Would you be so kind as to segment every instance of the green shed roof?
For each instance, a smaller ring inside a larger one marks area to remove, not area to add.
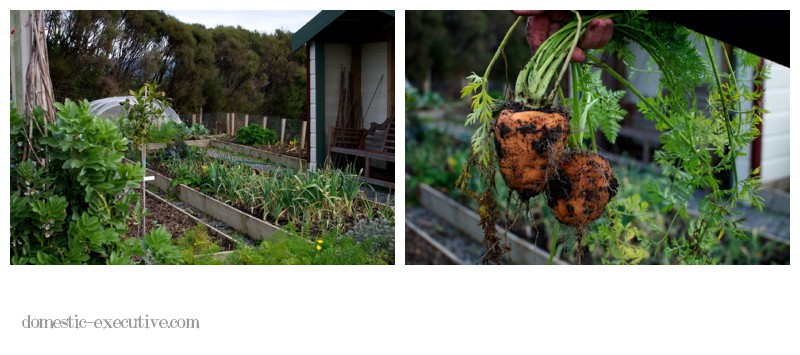
[[[304,44],[310,41],[322,31],[344,15],[349,13],[354,14],[368,15],[375,12],[382,13],[394,17],[394,11],[392,10],[369,11],[353,10],[324,10],[318,14],[295,33],[292,38],[292,51],[296,51],[298,49]]]

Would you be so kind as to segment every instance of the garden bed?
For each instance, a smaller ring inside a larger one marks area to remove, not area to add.
[[[212,254],[211,257],[218,260],[222,260],[229,253],[234,250],[237,241],[223,232],[207,224],[173,205],[167,201],[147,190],[146,206],[148,213],[146,217],[146,229],[145,233],[149,233],[157,228],[162,227],[168,231],[172,236],[173,240],[176,244],[180,243],[179,239],[188,233],[192,233],[192,229],[200,226],[210,238],[210,242],[216,246],[215,250],[221,250]],[[142,238],[141,229],[132,217],[128,224],[128,232],[125,237],[134,238]],[[202,255],[196,255],[197,258]]]
[[[406,219],[405,242],[405,265],[459,265],[464,264],[455,255],[444,247],[425,232],[407,219]]]
[[[153,175],[154,179],[147,182],[167,193],[176,192],[179,199],[194,208],[226,224],[235,230],[246,235],[252,239],[259,240],[263,240],[281,229],[269,223],[258,219],[247,213],[238,210],[224,203],[183,184],[178,184],[173,190],[173,179],[148,168],[147,173],[148,177]]]
[[[342,234],[363,220],[372,220],[377,217],[393,219],[394,210],[391,206],[366,200],[361,190],[362,184],[353,177],[336,170],[324,170],[297,172],[287,169],[279,169],[267,171],[254,170],[245,164],[226,162],[219,162],[195,150],[184,159],[162,158],[151,154],[148,165],[155,179],[149,183],[166,191],[174,189],[181,200],[228,224],[233,228],[258,240],[272,234],[283,225],[292,224],[296,227],[305,226],[313,236],[331,228],[337,228]],[[177,177],[179,181],[171,181]]]
[[[476,212],[463,206],[430,186],[420,183],[418,193],[419,202],[427,209],[435,213],[453,226],[457,227],[465,234],[479,243],[483,242],[483,232],[479,227],[479,217]],[[507,242],[511,244],[511,249],[509,255],[513,264],[548,264],[550,256],[548,252],[540,248],[511,232],[496,225],[498,236],[505,236]],[[567,263],[555,257],[552,264],[565,264]]]
[[[210,142],[211,147],[230,151],[235,153],[242,154],[264,161],[275,163],[298,170],[304,170],[308,168],[308,162],[303,159],[305,155],[301,155],[300,152],[293,152],[281,146],[254,146],[254,147],[237,144],[230,141],[219,139],[215,139]]]

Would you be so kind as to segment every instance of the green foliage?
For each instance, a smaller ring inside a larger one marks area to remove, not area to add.
[[[610,74],[641,100],[636,104],[644,117],[656,122],[656,127],[661,133],[661,148],[653,156],[663,171],[664,179],[647,183],[647,200],[639,193],[628,193],[625,188],[607,207],[607,216],[596,222],[587,241],[590,247],[603,250],[604,263],[636,263],[655,258],[661,261],[694,264],[717,263],[721,259],[713,253],[725,236],[734,239],[747,239],[746,235],[740,228],[734,207],[744,198],[759,209],[762,202],[755,192],[759,182],[754,178],[758,171],[749,172],[749,178],[739,180],[736,162],[758,133],[755,128],[763,112],[756,108],[744,111],[740,102],[755,99],[761,95],[738,83],[736,76],[723,76],[716,65],[717,57],[706,62],[690,38],[691,32],[686,28],[645,17],[643,10],[611,13],[599,13],[583,16],[580,25],[576,19],[548,38],[519,74],[515,91],[516,101],[535,108],[550,105],[552,94],[546,95],[547,90],[557,84],[560,74],[574,40],[591,18],[600,16],[614,19],[615,36],[604,51],[618,56],[629,66],[635,58],[629,47],[634,42],[648,53],[662,75],[656,97],[645,97],[625,79],[591,53],[586,57]],[[595,151],[594,132],[598,127],[612,143],[620,129],[619,122],[625,113],[617,104],[625,93],[608,91],[600,80],[600,75],[579,64],[572,64],[572,97],[563,99],[572,109],[572,134],[569,142],[574,149],[585,149],[584,133],[588,131]],[[483,77],[472,74],[461,96],[473,94],[473,112],[467,116],[466,125],[480,123],[473,140],[473,155],[481,178],[488,187],[480,196],[482,223],[485,210],[496,214],[494,200],[487,200],[494,185],[491,136],[492,102],[483,95],[487,90],[486,78],[494,62],[494,58]],[[688,200],[697,190],[705,194],[698,206],[699,218],[688,219]],[[709,84],[707,105],[698,104],[697,91]],[[729,189],[719,176],[731,171],[735,177]],[[470,180],[471,170],[468,166],[461,175],[460,187]],[[678,219],[684,226],[682,234],[676,236],[671,227]],[[708,57],[714,57],[711,41],[704,37]],[[660,213],[669,213],[672,219],[669,225],[665,225]],[[753,66],[758,62],[746,56],[742,64]],[[731,72],[732,66],[726,53],[724,59]],[[756,81],[762,80],[764,73],[755,73]],[[646,230],[663,236],[654,239]],[[485,228],[487,241],[493,232]],[[498,51],[502,50],[505,38]]]
[[[406,77],[419,89],[426,81],[430,86],[432,91],[438,92],[448,100],[456,99],[463,82],[464,74],[480,68],[490,61],[498,43],[498,38],[517,17],[509,11],[457,11],[453,10],[439,11],[405,11],[405,30],[406,38],[413,39],[405,42],[405,59]],[[525,38],[525,26],[518,26],[504,48],[503,66],[491,73],[488,79],[499,88],[501,84],[509,81],[510,72],[514,71],[530,58],[531,53]]]
[[[252,124],[241,128],[237,131],[235,141],[237,144],[250,145],[267,145],[277,143],[277,135],[272,129],[266,129],[256,124]]]
[[[202,151],[194,149],[186,158],[180,159],[163,154],[153,155],[155,160],[176,183],[186,184],[249,213],[275,223],[293,222],[298,224],[309,223],[317,223],[320,228],[330,228],[365,213],[368,208],[361,203],[361,189],[364,185],[354,173],[325,167],[310,171],[297,172],[289,169],[280,169],[258,172],[243,164],[204,160]],[[394,218],[393,214],[385,218]]]
[[[302,117],[306,96],[305,49],[291,51],[291,33],[278,30],[271,34],[260,33],[237,27],[206,28],[201,25],[184,23],[160,11],[113,10],[63,11],[44,11],[51,76],[59,101],[66,97],[88,99],[126,94],[127,88],[138,87],[149,81],[159,82],[173,96],[177,112],[221,112],[242,111],[289,117]]]
[[[446,133],[435,130],[424,130],[421,141],[406,140],[406,168],[409,175],[406,185],[407,196],[412,196],[420,182],[436,188],[451,189],[455,186],[463,167],[466,163],[468,156],[468,145],[451,137]]]
[[[407,111],[438,108],[444,105],[445,101],[441,94],[437,92],[431,91],[424,93],[420,93],[418,89],[412,85],[407,84],[405,90],[405,106]]]
[[[150,138],[152,124],[154,119],[163,115],[166,106],[170,105],[165,93],[158,91],[158,85],[155,83],[145,83],[138,91],[134,90],[129,91],[134,100],[127,99],[123,104],[127,116],[121,120],[122,130],[125,136],[130,138],[134,150],[138,150],[145,141]]]
[[[344,265],[387,264],[386,255],[382,253],[373,254],[373,242],[356,243],[350,236],[337,237],[338,231],[333,230],[314,240],[310,240],[304,235],[293,232],[290,227],[290,232],[280,232],[263,242],[258,247],[241,246],[226,258],[226,263],[240,265]]]
[[[186,125],[181,122],[168,121],[160,125],[160,128],[157,124],[151,123],[148,129],[147,137],[148,143],[167,143],[179,140],[183,140],[189,138],[191,131]]]
[[[203,139],[209,134],[209,130],[203,125],[202,124],[194,123],[191,127],[189,133],[192,139]]]
[[[563,98],[564,106],[572,108],[572,132],[570,140],[574,147],[582,147],[585,135],[591,136],[594,148],[594,131],[600,128],[609,142],[614,143],[621,127],[620,123],[627,112],[621,108],[619,103],[626,93],[622,90],[616,91],[609,91],[601,80],[602,71],[591,71],[587,66],[572,64],[573,96],[579,99]]]
[[[129,243],[122,243],[119,237],[127,231],[128,206],[137,200],[132,189],[144,174],[141,168],[121,163],[123,153],[127,148],[127,140],[122,136],[114,123],[90,115],[88,102],[77,103],[67,100],[64,104],[56,103],[57,117],[55,124],[48,125],[48,136],[40,139],[41,145],[49,150],[48,166],[42,166],[31,160],[21,162],[12,173],[12,186],[16,186],[11,195],[11,238],[12,264],[66,264],[87,263],[94,264],[125,260],[130,261],[135,254]]]
[[[151,231],[144,237],[145,253],[144,262],[147,264],[181,264],[182,257],[180,249],[172,243],[170,234],[164,227],[160,227]]]
[[[182,262],[186,264],[206,263],[211,262],[209,254],[220,252],[221,248],[215,243],[209,235],[205,226],[199,224],[187,230],[173,242],[181,251]]]

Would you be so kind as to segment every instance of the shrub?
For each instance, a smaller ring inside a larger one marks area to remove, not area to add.
[[[143,174],[141,167],[122,163],[123,152],[127,149],[128,140],[123,137],[115,123],[91,116],[88,101],[78,104],[67,99],[64,104],[56,103],[57,119],[55,124],[47,124],[48,136],[35,141],[36,149],[48,147],[48,159],[46,166],[30,159],[22,161],[12,168],[11,218],[11,264],[124,264],[136,261],[176,262],[175,255],[163,243],[165,231],[155,231],[142,240],[130,238],[123,241],[120,237],[128,231],[129,206],[139,201],[134,189],[141,181]],[[13,124],[24,124],[24,118],[12,117]],[[12,145],[18,137],[12,135]],[[12,109],[11,116],[19,116]]]
[[[253,124],[239,129],[236,134],[236,138],[235,142],[238,144],[249,145],[268,145],[277,142],[277,135],[273,130],[265,129],[258,125]]]
[[[152,122],[148,129],[148,142],[153,143],[166,143],[181,139],[187,139],[190,133],[190,129],[186,125],[181,122],[167,121],[169,122],[164,123],[159,127]]]
[[[190,135],[192,139],[201,139],[205,138],[205,136],[209,134],[209,131],[204,125],[195,123],[191,126],[190,131]]]

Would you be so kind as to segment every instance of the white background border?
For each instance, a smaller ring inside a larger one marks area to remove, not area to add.
[[[531,266],[484,267],[385,266],[299,267],[264,266],[130,267],[9,266],[9,199],[3,199],[0,262],[0,346],[3,353],[101,353],[105,354],[164,353],[336,353],[359,354],[404,353],[476,354],[533,353],[691,354],[702,353],[748,354],[797,353],[798,275],[797,266],[714,266],[692,267],[648,266],[535,267]],[[404,9],[447,9],[455,5],[462,9],[497,8],[497,3],[408,1],[286,2],[196,1],[168,7],[199,9],[333,9],[338,8],[369,9],[379,5],[396,10],[396,84],[399,89],[404,77]],[[29,314],[35,317],[63,317],[76,314],[84,318],[131,317],[187,317],[200,319],[200,330],[45,330],[23,329],[20,322]],[[75,3],[32,1],[9,4],[13,8],[108,8],[119,4],[99,1]],[[615,8],[718,8],[693,2],[623,2],[612,2]],[[404,186],[398,183],[396,243],[398,264],[402,264],[404,240]],[[536,2],[504,1],[503,7],[601,7],[596,2]],[[164,8],[164,1],[139,1],[123,4],[127,8]],[[8,196],[8,165],[2,165],[2,194]],[[404,116],[402,90],[396,90],[397,117]],[[758,1],[759,8],[785,8],[785,2]],[[2,67],[9,68],[8,39],[3,39]],[[8,158],[7,122],[3,127],[1,149]],[[398,166],[404,166],[404,152],[398,149]],[[9,23],[9,9],[1,13],[4,25]],[[397,169],[396,182],[404,181],[401,169]],[[3,88],[9,88],[8,76],[2,76]],[[792,144],[792,156],[797,156],[797,145]],[[404,131],[404,121],[398,121],[400,131]],[[792,91],[792,102],[800,102]],[[792,73],[792,87],[798,76]]]

